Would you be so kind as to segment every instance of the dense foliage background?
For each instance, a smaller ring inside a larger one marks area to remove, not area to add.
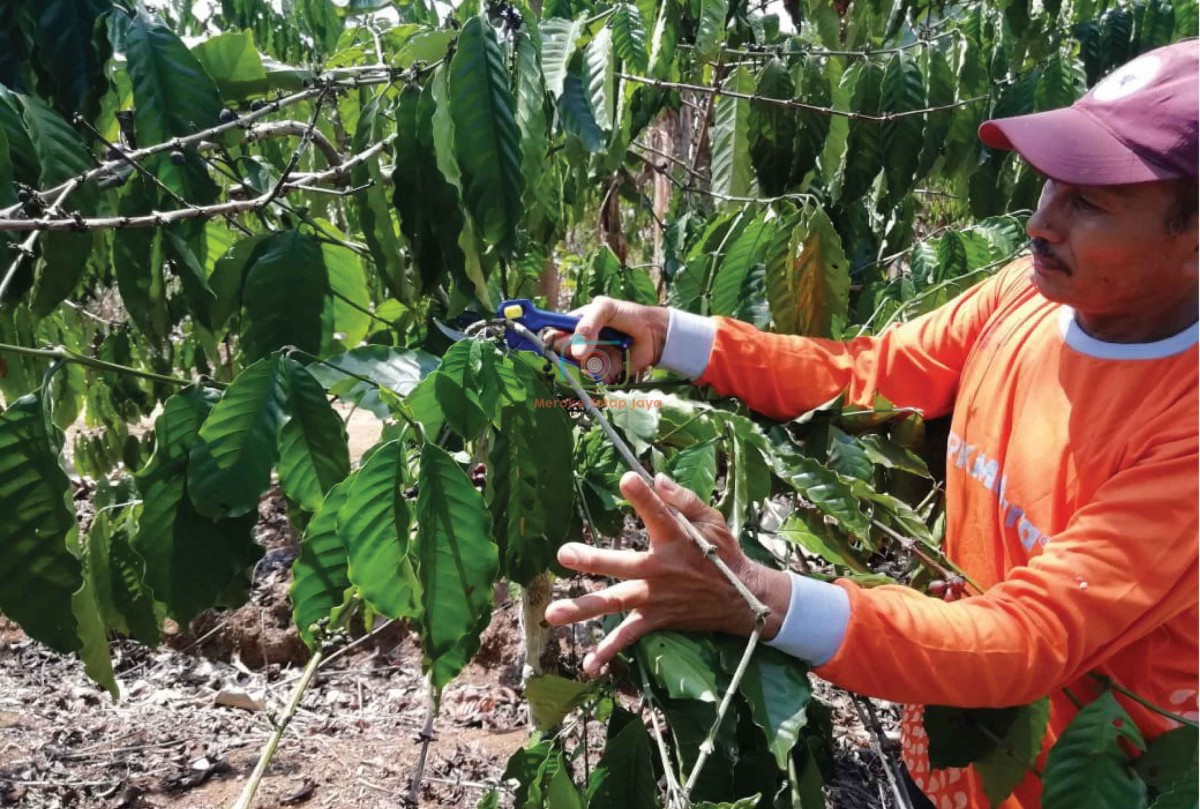
[[[116,693],[106,641],[114,633],[156,644],[164,618],[185,623],[207,608],[239,603],[260,550],[250,536],[259,499],[276,478],[303,539],[293,592],[297,627],[316,650],[352,620],[402,616],[420,633],[433,697],[475,654],[497,580],[523,588],[531,628],[545,604],[554,550],[567,538],[619,536],[625,509],[615,485],[623,465],[590,420],[535,403],[564,390],[554,369],[481,340],[450,344],[433,323],[521,296],[561,309],[601,294],[736,317],[777,332],[839,337],[871,334],[932,309],[1016,256],[1041,183],[1014,155],[983,150],[975,135],[982,119],[1065,106],[1130,56],[1197,33],[1196,3],[1163,0],[927,3],[910,0],[785,0],[783,15],[740,0],[471,2],[441,12],[424,1],[222,0],[218,3],[13,0],[0,5],[0,356],[0,610],[49,647],[81,655],[93,679]],[[751,555],[779,567],[819,556],[836,573],[890,582],[873,568],[901,546],[918,550],[904,580],[918,587],[954,571],[940,556],[939,447],[917,415],[880,402],[874,412],[846,410],[840,401],[781,425],[658,377],[606,393],[615,424],[646,462],[716,502]],[[797,662],[760,648],[727,711],[717,710],[740,651],[729,639],[654,632],[628,659],[629,680],[670,729],[660,740],[614,698],[614,682],[589,685],[557,676],[531,651],[526,692],[543,733],[509,763],[520,806],[656,806],[708,737],[724,764],[703,769],[690,798],[739,806],[822,806],[821,783],[828,770],[828,719]],[[1194,763],[1194,736],[1175,738],[1178,767],[1130,770],[1110,725],[1085,712],[1076,736],[1105,744],[1089,765],[1046,769],[1047,808],[1082,789],[1113,806],[1171,806],[1172,780]],[[577,708],[608,722],[608,753],[586,774],[554,729]],[[1024,776],[1038,750],[993,737],[977,749],[996,801]],[[386,421],[382,441],[353,469],[345,439],[346,402]],[[1042,718],[1037,705],[1012,709],[1006,728]],[[73,494],[85,489],[96,515],[81,525]],[[651,390],[662,406],[635,407]]]

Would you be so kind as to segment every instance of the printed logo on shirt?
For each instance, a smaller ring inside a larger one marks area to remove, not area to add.
[[[996,497],[1005,529],[1016,527],[1020,541],[1026,550],[1032,550],[1035,545],[1044,546],[1050,538],[1029,520],[1023,508],[1007,499],[1007,478],[997,460],[988,457],[981,447],[965,442],[959,435],[950,431],[947,447],[947,465],[952,464],[990,492]]]

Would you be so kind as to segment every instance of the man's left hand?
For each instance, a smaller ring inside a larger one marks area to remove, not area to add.
[[[573,599],[556,601],[547,606],[546,622],[557,625],[577,622],[617,612],[627,613],[623,621],[582,662],[585,674],[596,677],[617,653],[654,629],[713,631],[748,636],[754,629],[753,613],[735,588],[695,546],[671,510],[671,505],[717,548],[718,554],[738,579],[772,610],[761,635],[765,641],[776,635],[788,606],[791,585],[787,574],[758,565],[745,556],[719,512],[699,499],[696,494],[659,474],[653,488],[634,472],[625,473],[620,483],[621,491],[644,521],[648,531],[650,548],[645,552],[596,548],[578,543],[568,543],[559,550],[557,559],[563,566],[584,573],[625,580],[603,590]]]

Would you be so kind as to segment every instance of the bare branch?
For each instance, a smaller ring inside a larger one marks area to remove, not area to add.
[[[977,101],[986,100],[989,96],[977,96],[954,103],[898,112],[890,112],[874,115],[809,104],[789,99],[774,98],[755,94],[746,94],[709,86],[672,82],[624,73],[616,73],[620,78],[662,89],[684,90],[712,96],[723,96],[748,101],[754,103],[762,103],[810,111],[832,116],[838,116],[856,120],[879,122],[886,122],[917,115],[954,109],[966,106]]]
[[[295,136],[303,136],[308,129],[308,125],[302,121],[290,120],[266,123],[252,127],[246,134],[245,142],[253,142],[274,137]],[[342,159],[335,145],[319,130],[313,130],[311,136],[312,141],[320,149],[329,167],[342,164]]]
[[[77,230],[158,227],[189,219],[208,218],[257,210],[275,201],[275,187],[268,192],[250,199],[230,201],[207,206],[197,206],[166,212],[157,212],[146,215],[89,218],[59,217],[41,217],[34,219],[0,219],[0,231],[37,232],[47,230]],[[323,171],[296,177],[279,188],[279,193],[287,193],[299,190],[313,190],[310,186],[323,183],[336,182],[347,176],[354,167],[377,156],[390,142],[390,138],[381,141],[339,165]],[[0,285],[0,295],[8,287],[6,282]],[[15,269],[10,268],[10,273],[15,273]]]
[[[27,257],[32,257],[34,247],[39,235],[35,230],[16,248],[17,256],[13,261],[0,283],[0,301],[3,301],[4,297],[17,273]],[[47,211],[50,216],[57,214],[67,197],[85,182],[78,177],[66,183]],[[77,228],[79,223],[74,219],[67,219],[63,221],[72,222]]]

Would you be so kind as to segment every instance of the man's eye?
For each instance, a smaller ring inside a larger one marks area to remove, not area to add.
[[[1097,211],[1101,209],[1096,205],[1088,200],[1082,194],[1075,194],[1073,197],[1073,202],[1078,209],[1089,211]]]

